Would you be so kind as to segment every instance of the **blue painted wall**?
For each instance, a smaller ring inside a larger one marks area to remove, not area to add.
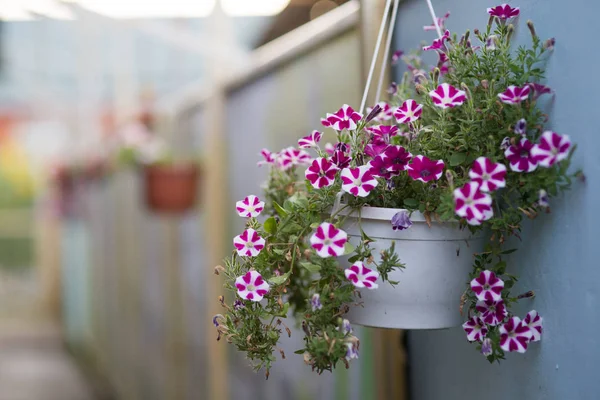
[[[556,91],[555,99],[547,105],[551,115],[548,126],[563,134],[569,134],[579,146],[572,169],[583,168],[588,178],[586,184],[576,184],[572,191],[552,201],[552,213],[538,219],[525,230],[524,240],[509,267],[522,277],[515,291],[534,289],[538,295],[535,299],[523,301],[516,310],[522,317],[529,309],[536,309],[543,315],[545,332],[541,342],[533,344],[525,355],[510,354],[501,365],[490,365],[466,340],[461,328],[435,331],[411,331],[409,337],[412,396],[413,400],[470,399],[502,400],[509,399],[534,399],[579,400],[600,398],[600,375],[597,364],[600,359],[600,266],[598,244],[600,233],[600,219],[596,210],[600,193],[600,162],[599,101],[600,83],[597,76],[600,54],[593,47],[597,37],[596,20],[600,10],[600,2],[585,0],[573,0],[566,3],[562,0],[521,0],[510,4],[521,7],[521,13],[517,41],[526,44],[530,39],[525,23],[527,19],[532,19],[541,38],[556,37],[556,46],[547,70],[547,84]],[[416,47],[422,39],[430,42],[436,35],[432,32],[423,32],[422,25],[432,24],[425,1],[412,0],[403,2],[400,9],[395,37],[396,47],[406,50]],[[486,8],[501,3],[488,0],[435,0],[436,13],[441,15],[449,9],[452,13],[447,25],[451,32],[464,33],[465,29],[484,28],[487,22]],[[401,66],[395,73],[398,80],[404,70]]]

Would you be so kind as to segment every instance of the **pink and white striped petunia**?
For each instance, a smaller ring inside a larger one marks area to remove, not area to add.
[[[445,165],[443,160],[434,161],[422,155],[413,156],[411,163],[407,167],[408,174],[411,178],[425,183],[434,180],[438,180],[442,176]]]
[[[455,87],[447,83],[441,83],[436,89],[429,92],[430,97],[435,105],[444,109],[462,105],[466,100],[466,94],[464,91],[456,89]]]
[[[479,183],[471,181],[467,183],[460,188],[455,189],[453,193],[455,205],[455,212],[458,216],[466,218],[468,225],[479,225],[493,216],[492,199],[490,195],[479,190]]]
[[[384,150],[383,156],[388,167],[388,171],[392,173],[392,175],[399,175],[402,171],[406,170],[410,161],[413,155],[407,151],[404,147],[397,145],[390,145]]]
[[[494,272],[487,270],[483,270],[477,278],[473,279],[470,283],[471,290],[474,292],[479,301],[488,301],[497,302],[502,300],[501,293],[504,287],[504,282],[496,276]]]
[[[236,202],[236,209],[239,216],[247,218],[251,218],[257,217],[261,213],[264,208],[265,203],[261,201],[257,196],[253,195],[249,195],[242,200]]]
[[[254,229],[248,227],[242,234],[237,236],[233,239],[233,243],[237,251],[238,255],[243,256],[254,257],[258,255],[265,246],[265,240],[261,237],[258,234]]]
[[[411,123],[417,121],[421,117],[422,113],[423,105],[419,104],[413,99],[408,99],[399,107],[395,111],[394,115],[398,123]]]
[[[489,8],[486,9],[489,15],[497,17],[503,20],[506,20],[510,18],[518,16],[520,12],[519,7],[514,7],[514,8],[507,4],[501,4],[501,5]]]
[[[538,162],[532,153],[534,145],[527,138],[521,138],[521,140],[515,144],[508,147],[505,151],[505,156],[509,162],[511,170],[518,172],[532,172],[537,168]]]
[[[268,150],[269,149],[263,148],[260,153],[264,160],[258,161],[257,164],[258,166],[267,165],[273,165],[276,163],[277,157],[277,153],[273,153]]]
[[[379,274],[376,270],[367,268],[362,261],[358,261],[349,268],[344,271],[346,278],[352,282],[355,287],[360,288],[377,289],[379,285],[375,283],[379,277]]]
[[[467,335],[467,339],[470,343],[476,341],[481,342],[487,333],[488,329],[483,320],[477,317],[472,317],[462,325],[463,329]]]
[[[395,136],[398,134],[399,130],[397,126],[381,125],[373,125],[375,126],[368,127],[367,130],[375,136],[385,138],[387,138]]]
[[[437,24],[440,29],[440,30],[444,30],[445,22],[449,17],[451,12],[447,12],[443,17],[438,17],[437,20]],[[437,30],[435,23],[431,25],[423,26],[423,30],[426,31],[432,31]]]
[[[478,301],[476,304],[476,309],[480,314],[480,318],[487,324],[491,326],[495,326],[501,323],[505,319],[508,314],[504,303],[502,300],[496,301],[488,300],[483,301]]]
[[[244,275],[237,277],[235,283],[238,294],[241,298],[257,302],[261,301],[265,295],[269,292],[269,287],[268,283],[264,281],[261,275],[256,270],[251,270]]]
[[[496,190],[496,189],[505,187],[506,183],[505,179],[507,171],[505,165],[493,162],[489,159],[485,157],[478,157],[475,161],[469,173],[471,180],[479,184],[479,190],[486,192],[491,192]]]
[[[529,85],[533,91],[533,100],[537,100],[541,95],[546,94],[552,94],[553,90],[549,87],[545,85],[537,83],[530,83]]]
[[[374,121],[379,122],[383,122],[391,120],[393,116],[395,109],[391,107],[388,103],[384,102],[380,102],[376,104],[379,105],[381,109],[381,110],[373,119]],[[369,115],[373,109],[374,108],[368,107],[367,108],[367,112]]]
[[[325,144],[324,148],[326,153],[331,156],[332,155],[333,155],[335,151],[335,146],[331,143],[329,142]]]
[[[531,330],[532,337],[530,342],[536,342],[540,340],[542,335],[543,327],[543,320],[535,310],[532,310],[526,315],[521,324],[528,326]]]
[[[531,149],[531,154],[538,164],[543,167],[548,168],[568,157],[569,149],[571,146],[571,142],[568,135],[560,135],[555,132],[549,131],[545,131],[540,138],[539,143],[534,145]]]
[[[500,339],[500,346],[502,350],[509,352],[525,353],[527,346],[533,335],[531,330],[527,325],[522,323],[519,317],[513,316],[504,324],[499,327]]]
[[[337,228],[331,223],[323,222],[316,230],[310,239],[311,246],[315,249],[318,255],[323,258],[334,256],[340,256],[344,254],[344,247],[347,240],[347,234],[342,230]]]
[[[309,180],[311,184],[314,188],[319,189],[327,186],[331,186],[335,181],[335,179],[338,169],[338,167],[327,159],[320,157],[315,159],[305,172],[305,176],[307,180]]]
[[[316,130],[314,130],[311,134],[302,138],[298,140],[298,144],[300,148],[309,148],[316,147],[318,142],[321,140],[323,134],[320,132]]]
[[[341,173],[342,189],[346,192],[358,197],[365,197],[377,186],[378,182],[370,171],[371,167],[367,165],[365,165],[355,168],[344,168]]]
[[[513,85],[508,86],[506,90],[502,93],[498,94],[498,96],[503,103],[510,104],[518,104],[527,99],[531,90],[530,86],[526,84],[522,87],[518,87]]]
[[[357,123],[362,119],[362,115],[357,112],[355,112],[353,108],[346,104],[334,114],[327,114],[325,119],[321,120],[322,124],[327,127],[331,127],[337,131],[341,131],[345,129],[349,130],[353,130],[357,128]]]
[[[440,38],[435,39],[430,46],[425,46],[423,47],[423,51],[427,51],[432,50],[441,51],[445,50],[445,47],[444,42],[450,39],[450,31],[446,30],[443,36]]]
[[[306,151],[297,149],[293,147],[288,147],[280,152],[277,161],[279,165],[282,170],[287,170],[297,165],[307,165],[311,164],[312,160],[310,156]]]

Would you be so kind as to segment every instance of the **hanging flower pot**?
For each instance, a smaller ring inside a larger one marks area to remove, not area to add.
[[[395,250],[406,268],[393,270],[388,277],[389,281],[398,282],[395,286],[382,284],[375,290],[361,290],[362,307],[352,307],[347,318],[357,324],[375,327],[409,329],[433,329],[460,326],[463,322],[463,318],[458,311],[460,298],[465,289],[465,282],[473,264],[473,253],[482,251],[486,236],[479,233],[472,235],[468,229],[459,229],[459,222],[443,222],[431,221],[429,226],[424,216],[417,212],[410,216],[411,229],[393,230],[390,221],[399,213],[406,210],[372,207],[364,207],[359,214],[341,211],[340,215],[349,214],[341,228],[348,234],[348,241],[354,246],[358,246],[362,236],[361,229],[370,238],[374,240],[370,245],[375,262],[379,264],[381,260],[381,253],[395,243]]]
[[[156,212],[177,213],[182,213],[193,208],[196,202],[198,187],[198,182],[200,175],[200,168],[194,163],[187,163],[185,164],[161,164],[149,165],[144,167],[145,192],[147,205],[152,210]]]

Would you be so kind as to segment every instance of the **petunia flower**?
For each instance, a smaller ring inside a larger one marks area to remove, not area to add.
[[[450,14],[449,10],[445,15],[441,17],[437,17],[437,23],[440,30],[444,30],[445,25],[445,21],[449,18]],[[435,24],[431,24],[433,25],[429,25],[423,26],[424,31],[433,31],[437,30]]]
[[[529,85],[533,91],[533,100],[537,100],[541,95],[546,94],[552,94],[553,92],[551,88],[545,85],[536,83],[529,83]]]
[[[233,307],[234,305],[234,310],[239,310],[246,307],[245,306],[244,304],[241,300],[237,299],[234,302]]]
[[[238,255],[243,256],[254,257],[258,255],[265,246],[265,240],[261,237],[258,234],[254,229],[248,227],[242,234],[237,236],[233,239],[233,243],[237,251]]]
[[[462,325],[463,329],[467,335],[467,340],[470,342],[478,341],[482,341],[488,331],[488,329],[483,320],[477,317],[472,317]]]
[[[346,192],[358,197],[365,197],[376,187],[378,183],[374,176],[370,172],[371,167],[367,165],[364,165],[356,168],[344,168],[341,173],[342,189]]]
[[[452,108],[456,106],[462,105],[466,99],[466,92],[457,89],[451,85],[447,83],[441,83],[436,89],[429,92],[430,97],[435,105],[444,109],[448,108]]]
[[[536,342],[540,340],[542,335],[543,327],[543,318],[539,316],[536,310],[531,310],[533,311],[528,312],[524,319],[523,318],[522,324],[523,324],[530,328],[532,335],[531,341]]]
[[[551,131],[545,131],[540,138],[539,143],[534,145],[531,149],[531,154],[536,162],[543,167],[548,168],[568,157],[569,149],[571,146],[571,142],[568,135],[560,135]]]
[[[473,279],[470,283],[471,290],[474,292],[479,301],[489,301],[496,302],[502,300],[501,293],[504,287],[504,282],[496,276],[494,272],[487,270],[483,270],[477,278]]]
[[[504,151],[508,149],[510,147],[511,143],[510,137],[505,137],[502,141],[500,147],[500,149]]]
[[[381,110],[373,119],[374,121],[379,122],[383,122],[391,120],[394,114],[394,108],[392,107],[387,103],[382,101],[376,104],[380,106]],[[371,107],[367,107],[367,113],[371,113],[372,109]]]
[[[288,147],[280,152],[277,161],[279,165],[282,170],[287,170],[297,165],[307,165],[311,164],[312,160],[310,156],[306,151],[297,149],[293,147]]]
[[[347,234],[342,230],[337,228],[332,224],[324,221],[316,230],[310,239],[311,246],[315,249],[318,255],[323,258],[334,256],[343,256],[345,243],[347,242]]]
[[[247,218],[255,218],[261,213],[264,208],[265,203],[261,201],[257,196],[253,195],[249,195],[242,200],[236,202],[236,209],[239,216]]]
[[[353,359],[358,359],[359,355],[358,354],[358,350],[354,344],[349,342],[346,343],[347,349],[347,351],[345,357],[347,361],[349,361]]]
[[[449,30],[446,30],[443,36],[440,38],[435,39],[430,46],[425,46],[423,47],[423,51],[436,50],[441,51],[445,50],[445,46],[444,42],[450,39],[450,34]]]
[[[398,90],[398,86],[396,82],[392,82],[387,90],[387,93],[391,94],[393,96],[397,94]]]
[[[488,50],[494,50],[496,49],[496,45],[498,41],[498,36],[496,35],[491,35],[487,37],[485,44],[485,48]]]
[[[522,118],[515,124],[514,129],[513,129],[516,134],[519,134],[523,136],[526,136],[527,132],[527,123],[525,119],[523,118]]]
[[[378,155],[367,163],[372,176],[376,177],[380,177],[386,179],[386,180],[391,178],[391,173],[388,169],[390,165],[389,164],[387,159],[382,155]]]
[[[337,131],[341,131],[345,129],[349,130],[353,130],[357,128],[357,124],[362,118],[362,114],[355,112],[353,108],[346,104],[345,104],[334,114],[327,114],[325,119],[321,120],[322,124],[327,127],[331,127]]]
[[[367,156],[374,158],[382,154],[389,146],[389,138],[385,136],[373,136],[369,144],[366,146],[364,151]]]
[[[433,180],[437,180],[442,176],[445,165],[443,160],[434,161],[422,155],[413,156],[411,163],[407,167],[408,174],[412,179],[421,181],[422,182],[428,182]]]
[[[399,107],[398,107],[394,113],[394,117],[395,117],[398,123],[411,123],[417,121],[421,117],[422,113],[423,105],[419,104],[413,99],[408,99]]]
[[[363,262],[357,260],[351,267],[346,269],[344,272],[347,279],[350,280],[355,287],[360,288],[377,289],[379,285],[375,283],[379,277],[379,273],[375,270],[370,269],[365,266]]]
[[[338,150],[336,149],[333,154],[330,160],[334,164],[340,169],[346,168],[350,165],[351,159],[347,152],[346,152],[342,150]]]
[[[342,324],[342,333],[347,334],[349,334],[353,332],[353,330],[350,323],[348,319],[343,319]]]
[[[323,308],[323,307],[320,300],[320,296],[318,293],[314,293],[311,299],[311,307],[313,312],[317,310],[319,310]]]
[[[298,140],[298,144],[300,148],[309,148],[316,147],[318,142],[321,140],[323,134],[320,132],[316,130],[314,130],[311,134],[302,138]]]
[[[235,285],[237,289],[237,293],[241,298],[257,302],[261,301],[265,295],[269,292],[269,287],[268,283],[264,281],[260,273],[253,270],[247,272],[245,275],[237,277],[235,281]]]
[[[498,96],[503,103],[510,104],[518,104],[527,99],[529,95],[531,90],[529,84],[522,87],[518,87],[513,85],[509,85],[503,93],[498,94]]]
[[[306,169],[305,174],[306,179],[309,180],[312,186],[317,189],[332,185],[335,181],[335,178],[338,170],[337,166],[325,158],[319,157],[312,161],[312,164]]]
[[[407,229],[412,226],[413,223],[410,219],[409,214],[406,210],[402,210],[397,213],[393,216],[391,220],[392,228],[394,230],[402,230]]]
[[[509,161],[511,170],[518,172],[532,172],[537,168],[538,164],[537,158],[533,156],[532,151],[534,145],[527,138],[521,138],[521,140],[515,144],[508,147],[505,151],[505,158]]]
[[[523,324],[519,318],[513,315],[505,324],[501,325],[499,331],[500,335],[500,346],[502,350],[509,352],[514,352],[525,353],[527,346],[533,335],[532,330],[525,324]]]
[[[383,156],[388,166],[388,171],[392,173],[392,175],[399,175],[402,171],[406,170],[410,161],[413,155],[407,151],[404,147],[397,145],[393,146],[387,147],[383,154]]]
[[[476,182],[468,182],[460,188],[455,189],[453,193],[455,205],[455,212],[458,216],[466,218],[468,225],[479,225],[493,216],[492,203],[492,199],[490,195],[479,190],[479,184]]]
[[[335,148],[335,146],[331,143],[326,143],[324,147],[326,153],[330,155],[330,156],[334,154]]]
[[[273,165],[276,163],[277,157],[277,153],[273,153],[268,150],[269,149],[263,148],[260,153],[264,160],[262,160],[258,162],[257,163],[258,166],[267,165]]]
[[[514,7],[514,8],[507,4],[501,4],[501,5],[493,7],[487,9],[488,14],[499,18],[502,20],[506,20],[510,18],[515,17],[519,15],[520,11],[519,7]]]
[[[506,183],[505,179],[507,171],[505,165],[493,162],[489,159],[485,157],[480,157],[475,160],[469,174],[470,180],[479,184],[479,190],[486,192],[491,192],[496,190],[496,189],[505,187]]]
[[[398,62],[404,53],[402,50],[396,50],[392,55],[391,60],[391,64],[394,65]]]
[[[487,338],[485,338],[482,343],[481,348],[481,354],[487,357],[488,356],[490,356],[493,352],[492,343],[491,339]]]
[[[387,138],[392,137],[397,135],[399,130],[397,126],[381,125],[373,125],[375,126],[368,127],[367,130],[375,136],[377,136]]]
[[[548,208],[549,206],[549,198],[547,193],[544,189],[540,189],[538,194],[538,198],[537,205],[542,208]]]
[[[503,300],[496,301],[488,300],[483,301],[478,301],[475,306],[476,310],[480,313],[480,318],[487,324],[491,326],[495,326],[501,323],[505,319],[508,314]]]

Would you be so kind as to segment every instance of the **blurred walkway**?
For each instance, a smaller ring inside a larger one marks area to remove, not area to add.
[[[63,347],[59,329],[51,324],[33,323],[14,323],[0,322],[0,400],[95,400],[99,398],[92,395],[92,390]]]

